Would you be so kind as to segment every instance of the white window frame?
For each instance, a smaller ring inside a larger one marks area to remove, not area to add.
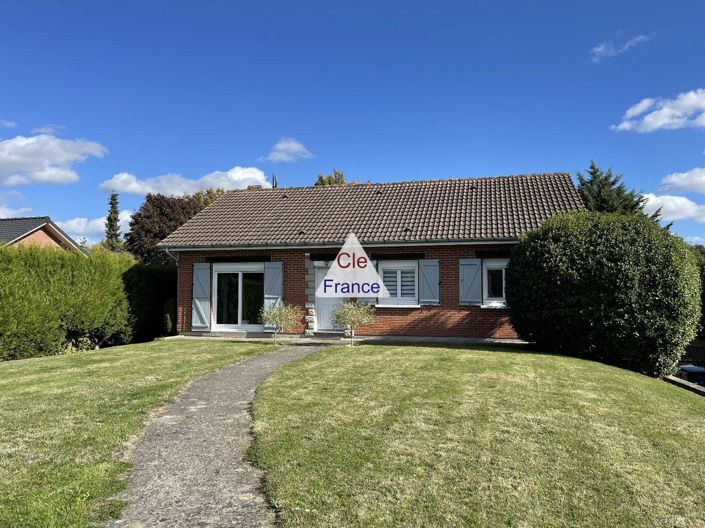
[[[509,260],[508,258],[495,258],[491,259],[483,259],[482,264],[483,272],[482,270],[483,300],[482,307],[487,308],[504,308],[507,306],[506,297],[506,270]],[[503,288],[503,293],[502,297],[496,297],[490,298],[488,295],[488,285],[489,281],[488,274],[490,270],[502,270]]]
[[[418,261],[401,260],[395,261],[390,260],[388,261],[379,261],[378,268],[378,273],[382,279],[384,269],[397,271],[398,296],[394,297],[378,298],[376,305],[380,307],[398,307],[403,308],[416,307],[420,307],[418,297]],[[415,293],[414,298],[401,297],[401,270],[405,271],[414,270],[414,281]]]
[[[238,305],[238,314],[237,321],[242,322],[242,295],[243,279],[242,275],[245,273],[264,273],[264,263],[214,263],[212,266],[212,276],[213,274],[211,298],[213,303],[211,312],[211,328],[216,331],[221,330],[237,330],[264,331],[264,325],[248,324],[217,324],[217,315],[218,299],[217,292],[218,274],[225,273],[238,274],[238,296],[239,300]]]

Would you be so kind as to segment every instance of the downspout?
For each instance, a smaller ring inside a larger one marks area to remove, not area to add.
[[[178,267],[177,269],[177,275],[176,298],[176,319],[174,322],[175,330],[176,335],[180,334],[177,329],[179,325],[179,301],[180,303],[179,295],[179,291],[178,282],[179,284]],[[177,265],[178,266],[178,258],[170,252],[169,248],[164,248],[164,250],[168,256],[172,258]]]

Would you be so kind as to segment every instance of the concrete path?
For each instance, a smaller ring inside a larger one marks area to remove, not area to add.
[[[318,347],[292,346],[273,352],[247,359],[206,376],[189,385],[176,402],[168,406],[163,414],[149,423],[143,436],[138,442],[131,457],[134,466],[128,475],[128,488],[118,497],[128,503],[120,519],[108,522],[108,527],[270,527],[275,525],[275,515],[260,492],[261,472],[243,459],[251,442],[249,406],[258,385],[283,364],[307,355]]]

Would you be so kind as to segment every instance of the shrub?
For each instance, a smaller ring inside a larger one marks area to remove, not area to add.
[[[130,254],[117,254],[98,248],[91,251],[87,257],[77,252],[59,251],[47,248],[17,246],[0,248],[0,360],[14,359],[57,354],[65,351],[90,349],[126,343],[132,340],[148,340],[172,331],[175,318],[176,267],[137,264]]]
[[[118,255],[103,251],[94,251],[87,257],[80,253],[33,247],[2,247],[0,251],[0,268],[2,275],[0,282],[0,359],[11,359],[56,354],[69,349],[85,349],[128,342],[131,334],[128,305],[122,281],[122,273],[134,263],[133,259],[126,255]]]
[[[696,246],[696,251],[698,255],[700,265],[701,287],[701,315],[699,336],[701,339],[705,339],[705,246],[701,245]]]
[[[261,317],[262,321],[265,326],[273,328],[274,332],[273,336],[275,345],[277,342],[277,337],[278,333],[294,329],[299,319],[299,310],[296,306],[279,303],[269,305],[262,308],[261,313]]]
[[[507,272],[507,295],[513,326],[522,337],[549,351],[594,359],[652,375],[662,376],[674,371],[686,345],[694,338],[700,313],[700,281],[695,255],[682,240],[643,217],[585,212],[558,216],[544,222],[540,228],[525,235],[513,252]]]
[[[375,310],[372,305],[364,304],[360,304],[353,302],[347,302],[334,309],[332,313],[333,322],[337,325],[349,329],[350,333],[350,345],[354,347],[354,341],[355,329],[361,326],[365,326],[373,323],[375,318]]]
[[[175,300],[176,296],[177,273],[176,266],[136,263],[123,273],[123,280],[132,317],[133,337],[134,341],[148,341],[160,336],[173,334],[173,324],[175,320],[176,304]]]

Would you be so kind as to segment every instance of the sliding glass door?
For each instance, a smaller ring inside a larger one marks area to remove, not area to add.
[[[214,273],[215,329],[259,329],[262,323],[260,313],[264,303],[264,274],[263,265],[258,263],[250,263],[236,264],[213,264]]]

